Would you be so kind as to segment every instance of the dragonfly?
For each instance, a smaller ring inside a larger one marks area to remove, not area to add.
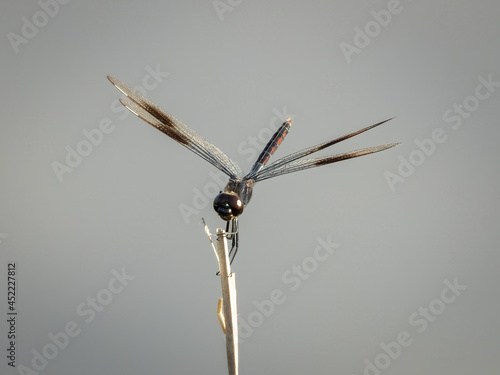
[[[392,143],[329,156],[306,159],[304,157],[379,126],[394,118],[385,120],[340,137],[296,152],[283,157],[269,164],[269,160],[283,141],[288,133],[292,124],[292,118],[287,118],[276,131],[264,148],[248,173],[244,174],[238,164],[230,158],[221,150],[178,119],[161,109],[140,93],[134,90],[115,78],[107,76],[110,82],[128,98],[120,100],[121,104],[138,117],[162,132],[203,159],[228,176],[229,180],[225,187],[215,198],[213,204],[214,209],[221,219],[226,221],[226,233],[231,241],[231,248],[229,255],[232,264],[238,250],[239,242],[239,235],[238,218],[242,213],[251,200],[254,185],[258,182],[287,174],[379,152],[395,146],[400,143]]]

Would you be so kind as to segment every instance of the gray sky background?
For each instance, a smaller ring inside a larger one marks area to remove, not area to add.
[[[233,266],[237,276],[239,318],[241,322],[240,369],[241,374],[445,374],[498,373],[500,343],[498,274],[499,146],[500,53],[498,47],[500,5],[495,1],[214,1],[40,1],[3,2],[0,6],[1,91],[0,164],[0,273],[4,276],[0,296],[0,372],[5,375],[23,373],[9,366],[5,348],[9,347],[6,275],[9,261],[17,263],[16,363],[41,374],[225,374],[226,366],[225,342],[215,313],[220,291],[216,260],[200,223],[203,216],[213,231],[224,224],[210,207],[220,183],[213,167],[117,105],[120,94],[105,78],[109,73],[131,86],[147,88],[147,96],[221,148],[247,170],[281,118],[294,116],[294,125],[275,158],[394,116],[398,117],[381,127],[338,145],[324,155],[392,142],[403,142],[396,148],[374,155],[257,183],[252,201],[240,219],[240,252]]]

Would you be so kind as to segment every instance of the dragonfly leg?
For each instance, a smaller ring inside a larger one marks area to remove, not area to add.
[[[229,253],[229,256],[231,260],[231,265],[236,255],[238,250],[239,240],[239,233],[238,222],[237,218],[234,218],[231,222],[231,249]]]

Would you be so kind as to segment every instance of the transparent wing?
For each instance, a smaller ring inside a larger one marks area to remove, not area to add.
[[[259,172],[254,174],[253,178],[259,181],[259,176],[265,173],[266,175],[270,174],[274,170],[280,169],[284,165],[292,162],[303,157],[324,149],[342,141],[350,138],[372,129],[389,121],[394,118],[391,118],[375,124],[374,124],[352,133],[343,136],[330,141],[307,148],[301,150],[281,158],[270,164]]]
[[[162,110],[148,99],[113,77],[108,76],[109,81],[129,98],[133,101],[121,100],[119,101],[128,109],[137,116],[156,128],[196,154],[232,178],[240,178],[243,174],[239,166],[217,147],[202,137],[197,133],[179,120]]]
[[[341,154],[330,156],[311,159],[299,160],[291,162],[270,170],[265,169],[254,178],[256,182],[279,176],[286,174],[291,173],[332,163],[357,157],[366,155],[385,150],[399,144],[398,142],[390,144],[366,148]]]

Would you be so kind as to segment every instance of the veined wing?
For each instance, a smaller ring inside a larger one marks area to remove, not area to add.
[[[134,114],[159,130],[190,150],[232,178],[240,178],[243,174],[239,166],[217,147],[202,137],[197,133],[179,120],[162,110],[148,99],[124,84],[115,78],[107,76],[111,83],[132,100],[132,102],[120,99],[121,103]]]
[[[294,172],[329,164],[336,162],[370,154],[388,149],[399,144],[398,142],[390,144],[366,148],[336,155],[311,159],[297,160],[291,162],[270,170],[266,168],[261,171],[254,179],[256,182]]]
[[[270,172],[279,168],[285,165],[303,157],[324,149],[342,141],[350,138],[372,129],[389,121],[393,119],[394,117],[369,126],[357,131],[340,137],[330,141],[307,148],[301,150],[281,158],[270,164],[265,168],[260,171],[262,173],[256,173],[253,177],[258,179],[260,174],[263,173],[269,174]]]

